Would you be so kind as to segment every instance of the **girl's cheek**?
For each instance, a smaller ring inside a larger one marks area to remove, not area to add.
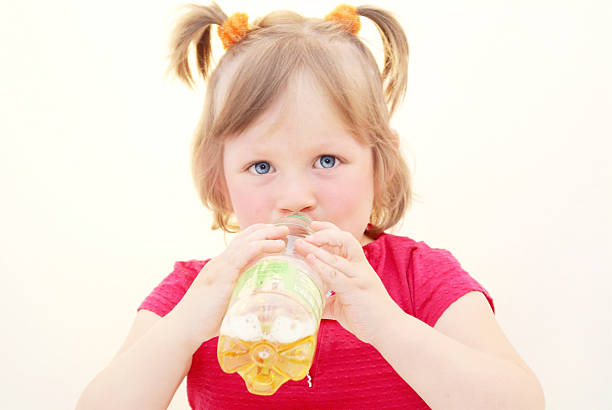
[[[249,186],[236,189],[235,194],[232,199],[235,212],[240,219],[244,219],[248,222],[254,221],[265,220],[263,217],[267,211],[268,213],[271,206],[271,198],[265,189]]]
[[[320,184],[318,190],[318,197],[328,205],[336,204],[337,206],[341,206],[343,203],[351,200],[350,195],[353,188],[344,184]]]

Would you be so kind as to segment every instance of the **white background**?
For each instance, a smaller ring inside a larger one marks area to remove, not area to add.
[[[549,409],[610,409],[612,242],[611,79],[611,34],[612,8],[607,1],[469,1],[379,1],[375,4],[395,12],[406,31],[411,49],[407,98],[393,120],[412,170],[418,198],[398,233],[451,251],[464,267],[492,293],[502,329],[543,383]],[[71,408],[89,381],[108,363],[123,341],[141,301],[172,269],[175,261],[213,257],[225,247],[222,233],[210,231],[211,215],[199,202],[189,172],[189,143],[203,102],[203,82],[193,91],[172,78],[164,77],[168,39],[174,10],[182,1],[58,1],[50,2],[3,2],[0,8],[1,69],[0,84],[0,250],[2,333],[0,356],[0,407],[10,409]],[[337,4],[325,1],[220,2],[227,14],[242,10],[253,18],[282,7],[321,18]],[[362,35],[379,55],[381,40],[370,22],[362,17]],[[188,407],[183,383],[170,408]]]

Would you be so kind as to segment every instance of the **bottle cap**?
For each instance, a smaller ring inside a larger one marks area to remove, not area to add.
[[[286,217],[288,218],[299,218],[306,221],[309,225],[312,221],[307,216],[299,214],[291,214]]]

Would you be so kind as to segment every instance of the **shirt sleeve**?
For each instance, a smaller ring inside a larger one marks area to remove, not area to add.
[[[429,325],[433,327],[446,309],[454,302],[469,292],[478,291],[483,293],[490,305],[493,312],[495,312],[493,300],[485,288],[481,285],[463,269],[455,257],[446,249],[431,248],[421,241],[419,247],[413,255],[414,260],[409,274],[414,292],[414,300],[415,316]]]
[[[197,260],[179,261],[174,264],[174,270],[146,297],[137,310],[147,310],[157,314],[162,317],[169,313],[179,303],[201,270],[210,259],[202,261]]]

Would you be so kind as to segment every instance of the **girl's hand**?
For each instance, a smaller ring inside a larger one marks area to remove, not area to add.
[[[304,257],[312,268],[335,294],[328,298],[325,308],[324,315],[338,321],[342,326],[364,342],[369,343],[378,330],[387,319],[394,316],[389,313],[398,307],[386,290],[378,275],[370,265],[365,256],[361,245],[351,233],[343,231],[330,222],[313,221],[311,227],[315,232],[304,239],[295,241],[295,250]]]
[[[285,238],[290,230],[285,226],[276,226],[272,224],[254,224],[239,233],[222,253],[209,261],[202,269],[182,299],[177,305],[174,310],[176,316],[180,317],[187,332],[187,340],[197,348],[201,343],[218,335],[221,322],[226,310],[236,282],[241,273],[254,261],[265,254],[281,252],[285,247]]]

